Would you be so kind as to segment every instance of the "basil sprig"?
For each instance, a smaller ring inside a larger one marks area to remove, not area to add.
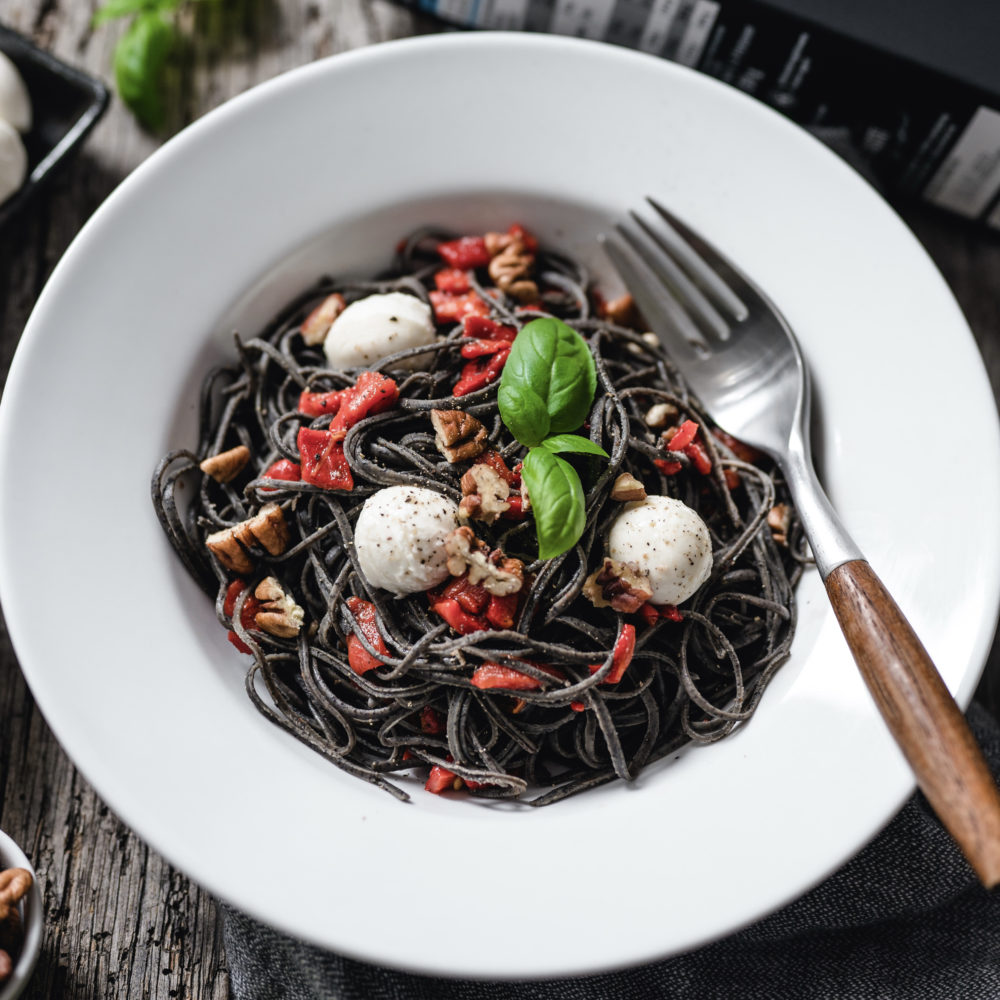
[[[515,338],[501,378],[497,400],[502,420],[517,440],[529,448],[521,473],[532,504],[541,559],[554,558],[574,546],[584,532],[586,520],[583,488],[577,471],[559,454],[576,453],[609,457],[604,449],[587,438],[574,433],[588,417],[597,386],[596,368],[590,350],[580,335],[558,319],[543,316],[526,324]]]
[[[162,131],[167,123],[166,70],[173,53],[181,48],[182,34],[179,26],[180,14],[193,3],[209,0],[107,0],[94,15],[92,22],[95,27],[116,19],[130,19],[128,26],[116,44],[113,59],[115,82],[120,97],[144,127],[154,132]]]

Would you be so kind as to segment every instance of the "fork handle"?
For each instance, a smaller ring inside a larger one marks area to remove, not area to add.
[[[853,559],[838,566],[829,573],[825,581],[828,595],[854,658],[888,726],[907,759],[926,798],[966,856],[982,883],[990,889],[1000,882],[1000,792],[965,719],[916,634],[867,561]]]

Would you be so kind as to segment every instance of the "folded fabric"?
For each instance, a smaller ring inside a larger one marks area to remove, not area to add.
[[[992,1000],[1000,997],[1000,891],[985,891],[920,793],[913,795],[886,828],[852,860],[823,883],[782,910],[721,941],[684,955],[630,969],[576,979],[494,983],[418,976],[359,962],[296,941],[223,906],[225,941],[234,1000],[551,1000],[660,1000]],[[983,707],[973,704],[967,718],[995,776],[1000,776],[1000,725]]]

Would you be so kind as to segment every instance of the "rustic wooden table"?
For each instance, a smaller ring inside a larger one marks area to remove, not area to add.
[[[228,974],[215,901],[146,846],[112,814],[69,761],[33,703],[0,620],[0,826],[21,844],[37,867],[44,892],[46,929],[43,953],[26,997],[78,1000],[105,998],[220,998],[228,996]],[[171,131],[232,96],[291,67],[353,47],[440,28],[433,22],[384,0],[227,0],[199,6],[191,45],[183,51],[184,68],[172,77]],[[30,211],[0,235],[0,381],[4,376],[33,304],[56,262],[87,218],[125,176],[160,143],[140,129],[116,100],[80,155]],[[901,211],[940,267],[964,309],[983,353],[996,395],[1000,391],[1000,241],[917,206]],[[96,0],[0,0],[0,20],[69,62],[107,79],[119,26],[90,27]],[[995,710],[1000,706],[1000,646],[994,648],[978,697]]]

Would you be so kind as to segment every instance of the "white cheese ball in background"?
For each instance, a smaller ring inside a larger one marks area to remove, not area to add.
[[[32,107],[29,93],[22,77],[15,65],[4,53],[0,52],[0,118],[7,122],[20,133],[27,133],[32,127]]]
[[[401,292],[369,295],[350,304],[335,319],[324,341],[324,351],[331,367],[337,369],[367,367],[377,363],[386,356],[405,349],[432,344],[435,340],[435,327],[431,308],[416,296]],[[428,355],[401,360],[396,367],[414,369],[421,367]]]
[[[609,534],[608,553],[613,560],[631,565],[648,576],[652,603],[677,605],[690,598],[709,577],[712,566],[712,545],[708,528],[696,512],[679,500],[664,496],[648,496],[645,500],[628,503],[613,525]]]
[[[395,486],[381,489],[366,500],[355,527],[355,544],[360,567],[369,584],[400,596],[429,589],[442,583],[448,576],[445,540],[458,526],[458,509],[453,501],[429,489],[413,486]]]
[[[5,201],[20,188],[27,174],[28,159],[26,150],[20,136],[13,126],[0,119],[0,204]]]

